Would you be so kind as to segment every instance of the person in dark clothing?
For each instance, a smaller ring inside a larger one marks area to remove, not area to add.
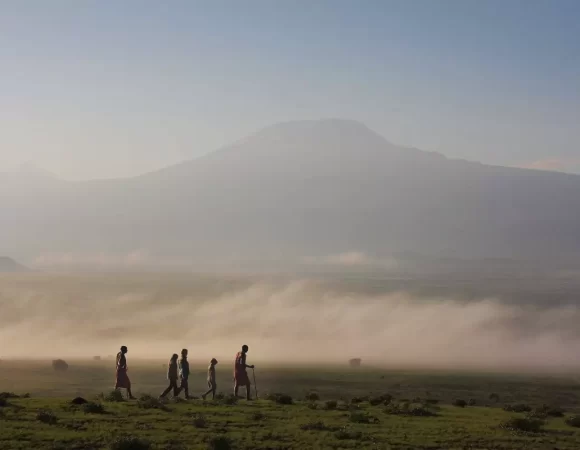
[[[178,376],[178,354],[173,354],[169,362],[168,367],[167,377],[169,381],[169,385],[166,389],[160,396],[160,398],[164,398],[173,388],[174,397],[178,397],[180,390],[177,384]]]
[[[188,350],[184,348],[181,352],[181,358],[179,361],[179,374],[181,382],[180,385],[179,392],[184,391],[186,399],[191,399],[189,393],[188,384],[188,380],[190,373],[189,363],[187,358],[188,356]]]
[[[215,367],[218,361],[213,357],[208,368],[207,382],[209,388],[207,392],[202,395],[202,399],[205,400],[208,394],[212,393],[212,399],[215,399],[216,389],[217,391],[216,372]]]

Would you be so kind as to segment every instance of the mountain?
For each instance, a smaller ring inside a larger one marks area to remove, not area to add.
[[[0,256],[0,273],[11,273],[28,272],[31,270],[26,267],[18,263],[14,260],[8,257]]]
[[[319,260],[341,264],[380,262],[392,255],[409,253],[454,258],[502,258],[544,261],[580,261],[580,176],[531,170],[489,166],[472,162],[446,159],[443,155],[393,145],[365,126],[353,121],[333,119],[329,120],[292,122],[271,126],[247,138],[205,156],[135,178],[71,183],[49,178],[0,193],[0,207],[4,224],[0,247],[31,257],[49,252],[88,254],[128,254],[136,249],[144,249],[158,261],[187,261],[210,265],[227,262],[242,267],[246,265]]]

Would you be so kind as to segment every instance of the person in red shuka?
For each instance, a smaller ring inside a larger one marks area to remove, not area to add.
[[[246,355],[248,351],[248,346],[243,344],[242,351],[237,353],[235,360],[234,369],[234,394],[237,398],[238,394],[239,386],[246,386],[246,396],[247,400],[251,400],[250,391],[251,393],[251,385],[249,377],[246,370],[248,368],[254,369],[254,365],[246,365]]]

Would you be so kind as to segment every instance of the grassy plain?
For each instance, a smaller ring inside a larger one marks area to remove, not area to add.
[[[1,450],[24,449],[204,449],[208,448],[265,449],[351,448],[388,449],[580,449],[580,429],[567,424],[566,419],[580,412],[580,383],[575,376],[424,372],[400,372],[366,368],[358,370],[336,367],[259,367],[256,371],[260,400],[248,403],[243,400],[231,405],[227,400],[175,402],[171,400],[163,405],[133,401],[118,403],[97,399],[100,392],[110,392],[112,381],[111,360],[86,362],[71,360],[68,372],[55,374],[48,362],[4,361],[0,363],[0,391],[30,393],[30,398],[9,398],[6,405],[0,408],[0,446]],[[527,413],[504,412],[504,405],[527,404],[533,409],[546,405],[564,410],[564,417],[543,417],[541,431],[527,432],[504,428],[501,424],[514,417],[525,418]],[[157,396],[164,386],[162,362],[132,362],[131,373],[135,394]],[[392,404],[424,409],[435,415],[393,414],[393,409],[383,403],[372,405],[370,400],[385,394],[393,396]],[[204,365],[193,365],[192,393],[198,395],[204,386]],[[79,395],[104,407],[101,413],[86,412],[83,406],[72,405],[70,400]],[[230,367],[224,364],[218,374],[219,390],[227,394],[231,391]],[[287,405],[266,399],[267,393],[284,392],[293,397],[293,404]],[[452,405],[459,398],[476,405],[463,408]],[[143,448],[122,439],[128,436],[140,439]],[[304,400],[309,392],[316,392],[320,398],[316,401]],[[48,411],[48,419],[38,412]],[[495,393],[499,399],[489,399]]]

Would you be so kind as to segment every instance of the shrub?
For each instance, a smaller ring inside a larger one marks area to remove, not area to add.
[[[426,399],[425,402],[426,404],[431,405],[436,405],[440,402],[439,401],[438,399]]]
[[[265,419],[266,416],[261,412],[256,412],[252,414],[252,420],[256,421],[260,421],[264,419]]]
[[[311,422],[304,424],[300,426],[301,430],[307,431],[311,430],[320,431],[325,431],[329,429],[322,421],[311,421]]]
[[[338,405],[338,402],[335,400],[330,400],[325,402],[325,409],[328,410],[336,410]]]
[[[455,401],[454,399],[453,406],[464,408],[467,406],[467,402],[465,400],[461,399],[456,399]]]
[[[120,390],[114,390],[105,395],[102,396],[103,400],[107,401],[108,402],[124,402],[125,400]]]
[[[225,394],[221,392],[215,395],[215,400],[220,401],[224,399],[225,398]]]
[[[503,409],[505,411],[510,412],[523,413],[527,413],[532,411],[532,409],[529,405],[523,404],[516,404],[514,405],[505,405]]]
[[[4,400],[12,399],[16,399],[21,397],[11,392],[1,392],[0,395],[0,399],[6,399]]]
[[[489,400],[492,401],[496,402],[496,403],[500,401],[500,398],[498,394],[497,393],[493,393],[489,395]]]
[[[580,416],[576,415],[577,416],[572,416],[566,419],[566,424],[572,427],[579,428],[580,428]]]
[[[308,401],[312,402],[319,401],[320,399],[319,395],[315,392],[310,392],[305,396],[305,400]]]
[[[237,397],[232,394],[225,396],[220,400],[223,404],[228,405],[235,405],[237,404],[239,400],[238,397]]]
[[[531,411],[528,415],[530,417],[542,418],[553,417],[564,417],[564,411],[558,407],[554,408],[544,405],[540,408],[536,408]]]
[[[64,360],[60,359],[57,359],[52,361],[52,366],[55,371],[63,372],[68,370],[69,366]]]
[[[519,431],[532,433],[536,433],[542,431],[542,427],[544,423],[542,420],[526,418],[521,418],[519,417],[510,419],[500,424],[500,427],[506,429],[513,431]]]
[[[52,411],[48,410],[39,410],[36,415],[36,420],[46,424],[53,425],[57,423],[58,422],[58,418],[56,416]]]
[[[8,402],[6,398],[0,397],[0,408],[3,407],[4,407],[8,406]]]
[[[375,417],[367,413],[357,411],[355,412],[351,412],[350,416],[349,417],[349,421],[353,423],[366,424],[378,424],[379,420]]]
[[[83,405],[89,403],[87,400],[81,397],[75,397],[71,402],[71,404],[76,405]]]
[[[145,440],[140,439],[136,437],[130,436],[124,436],[115,439],[109,446],[110,450],[149,450],[152,448],[151,443]]]
[[[270,394],[265,398],[268,400],[273,401],[278,404],[285,405],[289,405],[293,404],[293,400],[292,397],[286,394],[280,393],[276,393],[274,394]]]
[[[207,421],[204,415],[202,414],[197,414],[193,416],[193,425],[197,428],[206,428],[207,426]]]
[[[232,450],[232,445],[231,440],[225,436],[220,435],[210,437],[207,441],[209,450]]]
[[[387,405],[391,403],[393,399],[392,395],[387,394],[383,394],[383,395],[376,397],[370,398],[369,403],[373,406],[377,406],[383,404],[383,405]]]
[[[471,406],[476,406],[477,402],[476,399],[472,398],[470,400],[469,398],[468,405]]]
[[[418,406],[412,407],[407,403],[403,404],[399,405],[392,404],[387,406],[384,411],[386,414],[393,415],[398,415],[418,417],[432,417],[438,415],[433,411],[424,406]]]
[[[168,411],[168,409],[160,400],[149,395],[144,395],[139,398],[138,403],[139,408],[146,409],[156,409],[164,411]]]
[[[105,409],[103,405],[99,403],[93,402],[88,402],[83,405],[83,412],[93,414],[103,414],[105,413]]]
[[[311,402],[307,404],[307,407],[312,410],[316,410],[318,409],[318,405],[314,402]]]
[[[347,427],[342,427],[334,433],[335,438],[339,440],[358,440],[362,438],[362,433],[358,431],[352,430]]]

